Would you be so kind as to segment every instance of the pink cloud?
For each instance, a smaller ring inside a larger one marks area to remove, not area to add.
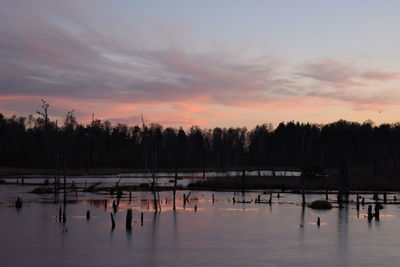
[[[400,77],[400,73],[396,72],[387,72],[375,70],[368,70],[366,71],[361,73],[361,77],[365,78],[366,79],[382,81],[387,81],[397,79]]]

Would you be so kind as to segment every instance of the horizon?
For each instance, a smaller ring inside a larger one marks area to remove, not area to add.
[[[140,114],[145,115],[145,120],[167,126],[188,128],[195,124],[203,128],[224,127],[253,127],[268,122],[276,127],[280,122],[296,121],[325,124],[342,119],[361,123],[370,120],[378,124],[399,122],[399,102],[400,63],[396,45],[400,37],[393,35],[400,21],[396,12],[400,7],[398,1],[387,1],[383,4],[372,1],[338,1],[334,3],[277,1],[255,1],[250,5],[243,1],[206,1],[191,3],[180,1],[163,2],[121,1],[117,4],[100,0],[94,5],[85,0],[65,0],[61,1],[39,0],[34,2],[26,0],[18,1],[6,0],[0,3],[0,71],[0,111],[7,116],[26,116],[40,109],[40,99],[45,98],[50,105],[50,118],[60,121],[68,111],[73,109],[78,120],[84,123],[90,122],[93,113],[101,120],[132,125],[141,124]]]

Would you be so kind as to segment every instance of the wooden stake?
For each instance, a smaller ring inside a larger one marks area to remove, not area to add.
[[[128,209],[127,211],[126,220],[126,229],[128,230],[132,229],[132,209]]]
[[[116,228],[115,227],[115,222],[113,214],[114,213],[110,213],[111,221],[112,225],[112,229]]]

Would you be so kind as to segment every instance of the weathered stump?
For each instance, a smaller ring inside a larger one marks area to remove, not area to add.
[[[114,218],[113,213],[110,213],[111,221],[111,225],[113,230],[115,227],[115,222]]]
[[[367,217],[369,221],[372,220],[373,216],[372,211],[372,205],[368,205],[368,212]]]
[[[128,209],[127,211],[126,218],[126,229],[128,229],[128,230],[132,229],[132,209]]]
[[[15,203],[15,207],[18,209],[22,208],[22,199],[19,197],[17,197],[17,199]]]
[[[375,219],[375,220],[379,220],[380,218],[380,210],[379,212],[380,208],[378,204],[376,204],[374,210],[375,208],[375,215],[374,213]]]

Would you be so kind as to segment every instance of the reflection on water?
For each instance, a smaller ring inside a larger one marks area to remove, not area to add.
[[[0,190],[0,246],[3,266],[212,266],[236,265],[241,266],[291,265],[318,266],[325,264],[332,266],[373,265],[397,265],[400,216],[396,216],[398,212],[398,205],[385,205],[380,215],[380,221],[368,221],[366,217],[367,205],[363,206],[357,211],[355,203],[348,204],[341,209],[335,208],[328,211],[313,210],[301,205],[301,196],[294,194],[281,194],[278,200],[275,196],[271,204],[253,202],[261,192],[247,193],[243,195],[230,192],[192,192],[185,206],[182,194],[189,195],[188,191],[177,191],[176,210],[173,210],[172,192],[160,192],[161,211],[155,212],[152,192],[133,192],[131,199],[124,195],[119,202],[110,195],[84,194],[77,196],[69,196],[66,208],[67,221],[63,223],[58,221],[58,210],[63,198],[52,195],[36,195],[25,193],[31,189],[27,186],[1,185]],[[127,211],[130,207],[133,211],[132,230],[127,230],[125,223]],[[115,213],[115,230],[111,228],[110,212],[113,213],[113,202],[119,204]],[[17,195],[23,199],[23,208],[17,211],[13,204]],[[324,195],[308,195],[307,200],[323,199]],[[88,221],[85,214],[89,209],[91,216]],[[143,226],[140,218],[142,211],[144,215]],[[315,222],[319,216],[321,220],[320,226]],[[233,196],[243,203],[232,201]]]

